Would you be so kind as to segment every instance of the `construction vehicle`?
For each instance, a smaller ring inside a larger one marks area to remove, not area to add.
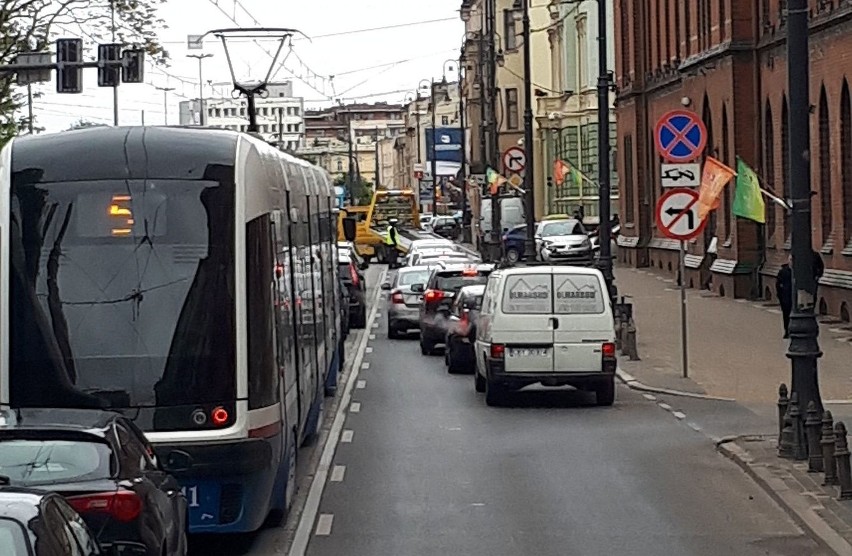
[[[343,241],[347,240],[353,242],[359,254],[369,262],[374,258],[381,262],[385,262],[385,237],[388,223],[391,218],[397,218],[397,229],[399,233],[398,248],[404,255],[411,240],[419,238],[420,221],[415,192],[410,190],[391,190],[379,189],[374,193],[369,206],[348,206],[342,208],[338,217],[338,240]],[[354,237],[347,237],[345,221],[350,219],[350,230],[354,223]]]

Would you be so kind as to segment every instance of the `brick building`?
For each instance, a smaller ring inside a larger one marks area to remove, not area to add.
[[[705,152],[733,166],[738,155],[758,171],[766,188],[786,198],[787,126],[785,0],[617,0],[615,9],[618,146],[617,166],[622,186],[621,209],[624,236],[620,240],[619,259],[633,266],[649,266],[676,273],[678,244],[656,233],[653,208],[661,193],[659,159],[654,149],[653,130],[656,120],[669,110],[686,108],[699,114],[707,126],[709,138]],[[821,252],[828,270],[820,283],[819,312],[839,315],[848,320],[852,302],[852,109],[849,86],[852,79],[852,0],[809,0],[811,24],[811,180],[813,192],[813,246]],[[733,184],[726,188],[720,208],[712,214],[704,235],[689,243],[687,282],[694,287],[708,286],[719,295],[741,297],[774,296],[774,277],[790,248],[790,220],[783,208],[768,202],[766,226],[732,216]]]

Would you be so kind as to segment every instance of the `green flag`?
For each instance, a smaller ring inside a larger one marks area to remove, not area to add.
[[[760,188],[758,177],[752,168],[747,165],[741,158],[737,157],[737,176],[735,194],[735,198],[733,204],[733,214],[740,217],[745,218],[761,223],[765,223],[765,205]]]

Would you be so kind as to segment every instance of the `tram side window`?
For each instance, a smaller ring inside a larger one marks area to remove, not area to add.
[[[278,390],[274,343],[274,303],[273,292],[275,272],[271,217],[267,214],[254,219],[246,225],[246,277],[247,310],[249,397],[249,410],[273,405],[276,401]]]

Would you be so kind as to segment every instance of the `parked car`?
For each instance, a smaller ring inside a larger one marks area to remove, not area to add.
[[[392,339],[398,338],[412,329],[419,329],[419,309],[422,298],[422,294],[412,292],[411,288],[415,284],[423,284],[428,281],[432,268],[428,266],[413,266],[403,268],[398,271],[391,281],[382,285],[382,289],[388,291],[388,337]]]
[[[362,329],[366,327],[367,314],[366,297],[366,281],[362,269],[355,263],[356,259],[351,256],[351,252],[341,252],[338,260],[339,273],[338,273],[342,288],[346,289],[348,293],[349,317],[349,328]]]
[[[430,224],[433,217],[429,214],[421,213],[419,216],[420,228],[424,231],[429,231],[431,228]]]
[[[445,332],[450,312],[450,308],[457,293],[462,287],[486,283],[489,275],[493,269],[493,265],[469,263],[447,266],[433,271],[426,284],[416,284],[412,286],[412,293],[421,293],[423,297],[419,315],[420,327],[420,348],[423,355],[431,355],[437,345],[446,341]]]
[[[418,266],[422,265],[421,260],[429,258],[437,258],[442,256],[447,257],[466,257],[466,254],[453,248],[443,246],[439,247],[419,250],[407,257],[406,266]]]
[[[0,554],[7,556],[126,556],[145,554],[146,546],[137,543],[121,542],[111,544],[110,550],[102,550],[93,532],[61,495],[52,492],[36,489],[8,487],[0,487]]]
[[[482,299],[486,285],[464,286],[456,296],[450,310],[449,324],[446,329],[445,350],[445,363],[449,373],[466,372],[472,372],[475,365],[475,357],[474,346],[476,334],[476,328]]]
[[[133,422],[118,413],[95,410],[47,409],[19,409],[0,412],[0,474],[11,486],[49,489],[63,495],[70,506],[80,514],[92,531],[96,531],[100,545],[108,547],[115,543],[133,542],[143,545],[147,556],[164,554],[185,555],[187,548],[187,502],[176,479],[165,471],[158,461],[152,446]],[[177,452],[187,460],[171,462],[178,471],[190,465],[188,454]]]
[[[455,248],[456,244],[449,239],[439,238],[429,238],[427,239],[420,239],[414,240],[409,244],[408,251],[409,254],[414,253],[420,250],[441,247]]]
[[[566,262],[574,264],[591,264],[594,259],[592,245],[588,235],[581,222],[575,219],[543,221],[539,224],[535,234],[536,248],[540,260],[546,262]]]
[[[438,216],[431,221],[431,229],[434,234],[446,238],[456,240],[460,235],[461,228],[457,220],[451,216]]]
[[[500,405],[508,392],[536,383],[546,386],[571,386],[596,392],[597,405],[612,405],[615,397],[615,375],[616,367],[615,334],[612,312],[602,273],[598,269],[568,266],[537,266],[499,270],[490,276],[482,304],[475,343],[476,363],[475,387],[478,392],[485,392],[487,405]]]

